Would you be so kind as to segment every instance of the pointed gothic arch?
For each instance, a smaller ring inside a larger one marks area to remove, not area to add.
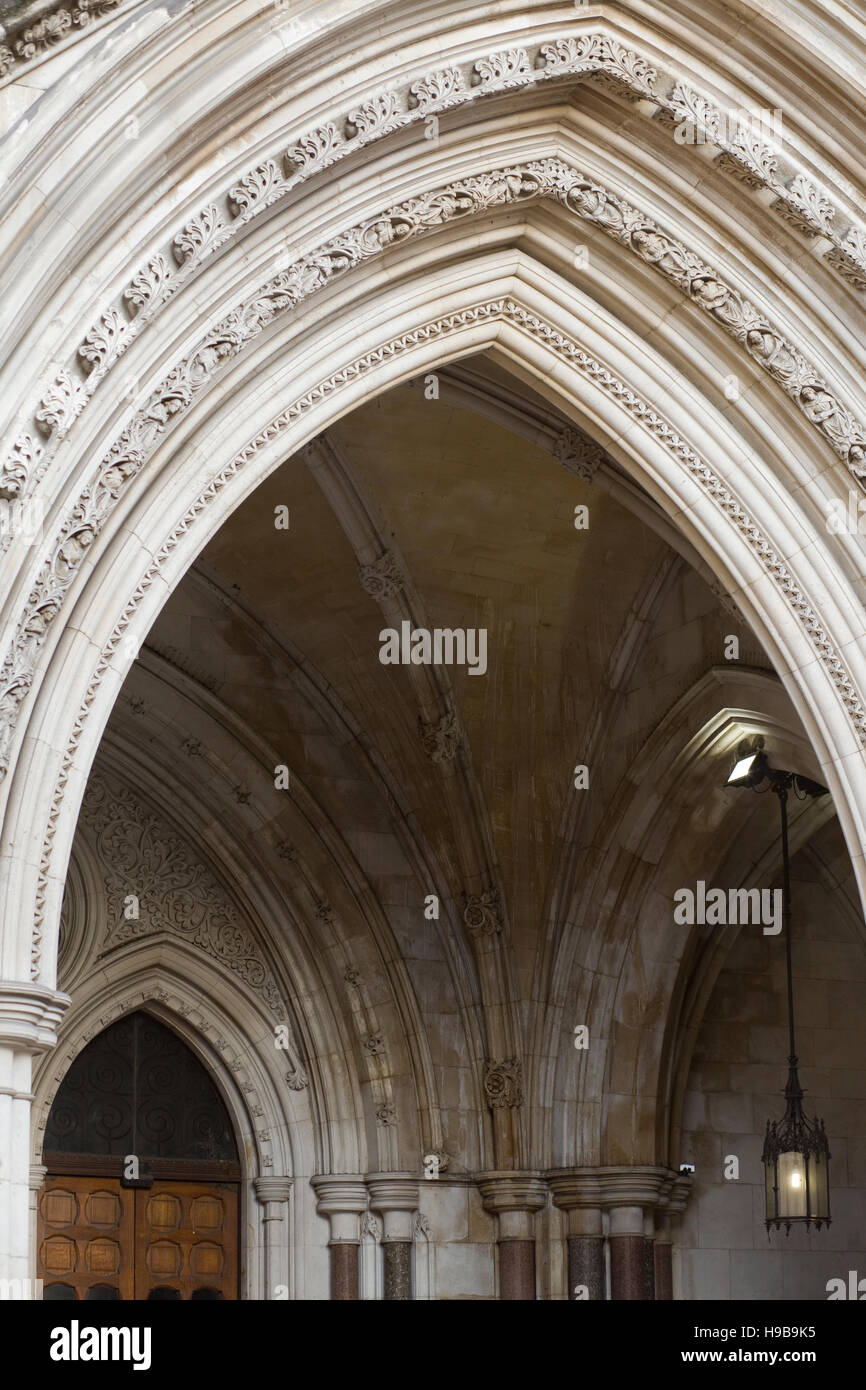
[[[150,141],[169,109],[157,65],[171,71],[180,30],[171,20],[143,43],[126,6],[78,46],[95,75],[76,112],[52,86],[21,123],[20,161],[6,192],[20,192],[25,167],[47,188],[37,266],[13,280],[17,341],[9,359],[7,497],[32,487],[46,503],[44,545],[11,541],[3,622],[15,634],[0,693],[10,764],[1,789],[6,847],[0,878],[7,1008],[24,1012],[33,1047],[50,1046],[64,1001],[56,992],[57,928],[68,859],[87,775],[128,665],[161,607],[208,539],[260,480],[362,402],[407,379],[481,352],[542,394],[553,410],[587,432],[654,501],[747,617],[774,661],[834,795],[862,893],[866,788],[861,536],[830,536],[823,524],[828,501],[861,483],[866,405],[851,334],[864,269],[841,119],[825,188],[812,180],[821,160],[785,66],[797,71],[797,33],[775,17],[779,53],[763,61],[736,32],[711,60],[696,29],[625,12],[615,25],[570,19],[551,33],[544,15],[488,4],[444,21],[438,5],[413,5],[410,21],[386,0],[365,5],[354,34],[328,5],[319,6],[312,33],[268,27],[254,5],[202,5],[179,93],[178,166],[149,179]],[[782,164],[747,158],[722,136],[720,165],[707,176],[670,135],[675,112],[766,93],[782,91],[795,115]],[[839,111],[863,96],[844,56],[852,36],[841,17],[822,54],[822,71]],[[51,181],[61,145],[124,186],[119,208],[94,178],[73,217],[68,169]],[[116,117],[147,89],[144,137],[124,165]],[[38,391],[24,399],[15,373],[38,341]],[[298,296],[262,292],[285,252]],[[739,188],[728,207],[722,175],[733,166],[769,193]],[[312,75],[307,58],[326,40],[334,46],[328,72]],[[745,386],[736,409],[721,388],[733,372]],[[431,115],[443,126],[444,153],[422,133]],[[592,96],[576,114],[570,91],[587,77]],[[589,275],[575,261],[575,236],[589,243]],[[523,195],[545,163],[546,197]],[[273,99],[275,78],[290,92],[283,110]],[[227,149],[198,161],[220,136]],[[14,75],[21,55],[0,61]]]

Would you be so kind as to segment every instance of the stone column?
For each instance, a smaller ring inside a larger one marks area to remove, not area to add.
[[[646,1298],[645,1281],[645,1247],[643,1209],[639,1206],[617,1206],[610,1209],[609,1239],[611,1258],[611,1297],[615,1300],[642,1300]]]
[[[623,1166],[597,1169],[602,1191],[602,1202],[609,1212],[609,1242],[611,1262],[611,1299],[616,1300],[645,1300],[654,1298],[654,1269],[651,1276],[650,1261],[654,1258],[652,1240],[647,1241],[647,1216],[653,1214],[661,1193],[667,1190],[671,1174],[671,1170],[653,1167]]]
[[[538,1173],[523,1173],[508,1171],[480,1174],[478,1185],[485,1209],[498,1217],[499,1299],[505,1301],[530,1301],[536,1298],[534,1213],[546,1206],[548,1197],[547,1186]]]
[[[572,1301],[590,1300],[602,1301],[606,1298],[603,1223],[600,1181],[594,1173],[568,1170],[559,1170],[548,1174],[548,1182],[555,1205],[567,1212],[568,1284],[568,1298]]]
[[[663,1211],[656,1216],[656,1231],[654,1245],[654,1265],[655,1297],[656,1301],[670,1301],[672,1297],[672,1267],[671,1250],[672,1246],[671,1219],[667,1212]]]
[[[263,1205],[264,1263],[264,1296],[267,1301],[277,1298],[276,1289],[281,1286],[290,1287],[289,1267],[290,1253],[290,1234],[288,1230],[288,1205],[291,1195],[292,1181],[289,1177],[264,1176],[254,1179],[254,1187],[258,1201]]]
[[[655,1214],[652,1210],[644,1211],[644,1298],[650,1301],[655,1301],[656,1296],[655,1277]]]
[[[673,1300],[673,1277],[672,1260],[673,1238],[673,1224],[684,1212],[693,1184],[693,1178],[687,1174],[672,1174],[672,1179],[661,1206],[659,1216],[659,1232],[656,1239],[656,1299]]]
[[[31,1230],[31,1140],[32,1064],[35,1056],[57,1044],[56,1029],[69,999],[68,995],[28,982],[1,982],[0,987],[0,1278],[19,1280],[24,1289],[30,1276]]]
[[[411,1173],[378,1173],[366,1177],[371,1209],[382,1216],[382,1243],[384,1266],[384,1301],[404,1301],[413,1299],[412,1276],[412,1256],[415,1217],[418,1207],[418,1182]]]
[[[358,1258],[360,1239],[360,1218],[367,1208],[367,1192],[362,1175],[318,1175],[311,1179],[317,1198],[317,1212],[327,1217],[330,1224],[330,1277],[331,1299],[335,1301],[356,1301],[359,1297]]]

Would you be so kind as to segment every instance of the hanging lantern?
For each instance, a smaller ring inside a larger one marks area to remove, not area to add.
[[[785,1093],[787,1105],[781,1122],[768,1120],[762,1157],[765,1170],[766,1230],[785,1228],[787,1234],[796,1222],[819,1229],[830,1224],[828,1163],[830,1154],[823,1120],[805,1118],[802,1105],[803,1091],[799,1081],[795,1045],[793,979],[791,951],[791,897],[787,802],[791,791],[799,798],[825,796],[828,789],[798,773],[771,768],[763,751],[763,738],[742,742],[726,785],[761,791],[762,786],[776,794],[780,803],[783,880],[783,913],[786,966],[789,1041],[789,1073]]]
[[[785,1094],[787,1103],[782,1121],[768,1121],[762,1158],[765,1169],[767,1231],[784,1226],[788,1234],[793,1223],[800,1223],[817,1228],[830,1224],[828,1165],[830,1154],[823,1121],[815,1118],[810,1122],[804,1115],[802,1104],[803,1092],[799,1082],[796,1057],[792,1057]]]

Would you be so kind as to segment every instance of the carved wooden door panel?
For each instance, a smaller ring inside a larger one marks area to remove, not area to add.
[[[154,1181],[152,1189],[137,1189],[135,1195],[135,1298],[140,1299],[237,1299],[237,1245],[238,1241],[237,1188],[231,1184]]]
[[[135,1192],[121,1187],[119,1180],[105,1177],[60,1176],[47,1178],[39,1200],[38,1277],[43,1280],[43,1296],[47,1299],[130,1299],[134,1297],[134,1240]]]
[[[39,1272],[47,1299],[238,1299],[238,1186],[242,1170],[229,1114],[212,1078],[184,1042],[157,1019],[141,1010],[116,1021],[90,1041],[69,1067],[52,1105],[46,1127],[43,1161],[49,1174],[39,1202]]]
[[[47,1178],[39,1202],[39,1271],[45,1299],[236,1300],[238,1296],[238,1190],[235,1184],[154,1180],[153,1188],[124,1188],[118,1179],[104,1177],[56,1176]]]

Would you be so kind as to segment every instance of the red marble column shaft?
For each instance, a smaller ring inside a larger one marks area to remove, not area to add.
[[[330,1244],[330,1283],[331,1299],[335,1301],[357,1301],[359,1297],[359,1245],[348,1241]]]
[[[609,1241],[611,1262],[611,1296],[613,1300],[644,1300],[646,1295],[645,1258],[645,1237],[641,1234],[610,1235]]]
[[[655,1300],[660,1301],[672,1301],[672,1247],[670,1241],[655,1241],[654,1246],[655,1272]]]
[[[536,1299],[535,1271],[535,1240],[508,1239],[499,1242],[499,1273],[500,1299],[506,1301],[530,1301]]]

